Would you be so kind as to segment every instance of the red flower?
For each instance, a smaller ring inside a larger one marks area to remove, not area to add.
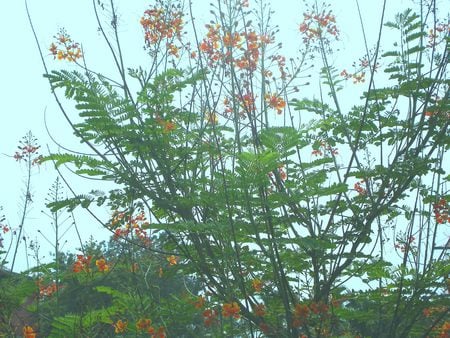
[[[205,327],[208,327],[215,323],[217,320],[217,311],[214,309],[207,309],[203,311],[204,323]]]
[[[82,271],[87,272],[91,271],[90,270],[90,265],[92,257],[93,256],[89,256],[85,257],[84,255],[77,255],[77,261],[74,263],[73,268],[73,272],[78,273]]]
[[[225,318],[230,317],[234,317],[232,318],[239,319],[240,317],[240,313],[239,315],[240,309],[240,308],[237,302],[232,302],[230,303],[224,303],[222,307],[222,314]]]
[[[24,326],[23,329],[23,334],[24,338],[35,338],[37,335],[34,330],[31,326]]]

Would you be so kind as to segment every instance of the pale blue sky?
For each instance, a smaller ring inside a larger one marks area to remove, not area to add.
[[[37,137],[44,151],[47,143],[53,149],[57,149],[47,135],[44,124],[44,111],[47,110],[47,122],[53,136],[66,146],[77,147],[78,142],[73,139],[71,130],[60,114],[50,92],[48,82],[41,76],[44,72],[26,15],[24,1],[1,0],[0,5],[0,44],[2,48],[0,59],[2,66],[3,83],[0,90],[2,129],[0,136],[0,159],[2,175],[0,175],[0,203],[4,208],[8,224],[14,228],[18,227],[21,200],[25,171],[25,167],[6,155],[12,155],[20,139],[29,129]],[[38,35],[39,42],[46,53],[53,36],[63,27],[68,31],[74,40],[82,42],[89,65],[103,73],[115,73],[104,43],[98,34],[91,1],[45,0],[29,0],[30,13]],[[343,68],[349,68],[351,64],[364,54],[361,31],[354,0],[331,0],[331,4],[342,33],[340,42],[335,45],[342,50],[335,60]],[[122,39],[124,46],[126,62],[130,66],[137,66],[145,55],[142,49],[143,41],[139,24],[140,17],[151,1],[135,0],[117,0]],[[50,248],[35,230],[40,229],[49,237],[53,235],[49,224],[50,220],[41,214],[48,190],[56,177],[56,173],[49,165],[45,165],[36,173],[33,183],[33,197],[35,202],[25,224],[25,234],[32,239],[37,238],[41,243],[41,254],[47,256]],[[298,25],[302,21],[303,2],[299,0],[272,0],[272,5],[275,11],[274,22],[280,25],[279,41],[283,42],[287,56],[294,55],[299,42]],[[375,44],[383,0],[359,0],[366,26],[369,48]],[[83,230],[85,240],[89,234],[95,234],[98,239],[101,232],[100,226],[92,219],[79,215],[78,223]],[[387,16],[392,19],[395,13],[405,8],[410,2],[405,0],[388,0]],[[198,17],[208,17],[210,0],[193,0]],[[68,240],[67,249],[73,249],[78,246],[73,230],[61,241]],[[50,68],[68,68],[66,63],[53,61],[50,55],[45,56]],[[18,266],[22,268],[26,267],[22,248]],[[89,191],[87,184],[85,189],[81,186],[78,192]],[[77,114],[73,109],[67,108],[70,113]]]

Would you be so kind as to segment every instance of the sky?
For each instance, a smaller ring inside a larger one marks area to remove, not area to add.
[[[0,160],[1,169],[0,182],[0,204],[6,217],[5,223],[14,229],[19,226],[26,173],[25,165],[17,162],[12,157],[20,140],[29,130],[36,136],[44,154],[48,147],[55,152],[58,148],[51,138],[68,147],[76,150],[79,145],[57,107],[46,80],[42,75],[44,71],[27,17],[24,1],[2,0],[0,4],[0,35],[2,74],[3,79],[0,92],[1,107]],[[48,52],[48,47],[59,28],[65,28],[74,40],[81,42],[89,63],[103,74],[114,73],[112,61],[107,55],[105,44],[98,32],[91,1],[45,0],[29,0],[28,4],[32,20],[47,63],[51,69],[70,68],[66,63],[56,62]],[[25,234],[30,240],[38,240],[41,246],[40,253],[44,261],[49,259],[50,246],[40,233],[50,239],[54,237],[49,218],[43,214],[47,192],[58,175],[49,163],[34,171],[32,181],[33,204],[24,224]],[[342,33],[334,61],[345,68],[365,54],[355,0],[331,0],[330,3]],[[116,0],[120,25],[119,30],[125,52],[125,62],[130,66],[137,66],[141,60],[143,41],[139,20],[144,10],[151,4],[152,0]],[[304,8],[302,0],[274,0],[269,2],[275,11],[274,22],[280,26],[278,38],[291,53],[295,54],[295,46],[301,40],[297,32]],[[359,0],[366,30],[369,47],[375,45],[383,0]],[[92,234],[97,239],[106,239],[109,233],[91,218],[79,211],[75,216],[84,241]],[[193,0],[196,16],[200,23],[208,17],[210,0]],[[404,9],[410,2],[406,0],[387,0],[387,18],[392,19],[394,14]],[[79,246],[73,227],[66,234],[61,243],[67,242],[62,250],[74,250]],[[19,251],[17,270],[27,268],[25,251],[23,245]],[[79,193],[90,191],[89,183],[81,182],[76,185]],[[68,105],[68,111],[75,115],[75,110]],[[30,267],[36,264],[29,258]]]

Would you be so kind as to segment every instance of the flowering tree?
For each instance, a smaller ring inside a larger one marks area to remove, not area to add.
[[[149,58],[148,67],[128,68],[122,55],[115,7],[93,3],[100,31],[105,37],[118,71],[114,80],[85,67],[80,46],[62,30],[49,49],[54,58],[77,63],[79,71],[53,70],[46,75],[58,100],[61,88],[66,98],[74,101],[80,117],[75,123],[59,104],[74,132],[94,155],[56,153],[46,157],[57,165],[72,165],[76,173],[115,183],[115,188],[102,194],[97,191],[50,204],[53,209],[98,204],[110,207],[112,218],[104,224],[121,244],[142,246],[148,253],[163,256],[185,276],[197,276],[203,287],[191,309],[202,315],[205,327],[217,335],[315,337],[355,335],[396,337],[449,334],[447,285],[449,268],[446,240],[450,197],[447,189],[448,175],[444,164],[450,142],[447,69],[449,25],[440,21],[435,2],[420,1],[416,12],[408,9],[389,21],[382,16],[379,39],[373,50],[368,48],[351,73],[331,63],[330,55],[340,35],[338,20],[329,7],[306,6],[298,31],[302,43],[296,58],[287,60],[276,41],[269,5],[259,0],[252,8],[247,1],[219,0],[213,6],[213,21],[204,30],[194,24],[192,8],[184,8],[179,1],[156,1],[141,17],[145,48]],[[302,98],[306,85],[301,81],[311,69],[320,75],[309,82],[321,91],[318,99]],[[342,92],[354,85],[363,86],[361,97],[346,109]],[[399,38],[391,50],[381,50],[381,37],[385,29]],[[125,333],[129,328],[126,313],[114,324],[116,334]],[[73,267],[82,272],[92,263],[81,256]],[[358,278],[365,284],[361,291],[353,291],[350,286]],[[147,317],[135,321],[136,328],[148,328]],[[163,246],[156,246],[150,238],[166,237]],[[105,23],[100,19],[102,10],[113,14]],[[107,261],[97,260],[97,268],[107,270]],[[312,57],[321,70],[309,66]],[[161,310],[159,317],[167,320],[167,313]],[[170,325],[161,334],[171,335]],[[106,26],[114,32],[108,36]]]

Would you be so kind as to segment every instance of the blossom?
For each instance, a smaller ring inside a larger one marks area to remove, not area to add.
[[[90,268],[89,267],[91,262],[92,256],[77,255],[77,261],[74,263],[73,268],[73,272],[78,273],[82,271],[86,272],[90,272]]]
[[[142,318],[137,321],[136,326],[137,330],[144,331],[142,330],[147,330],[151,327],[151,323],[152,323],[151,319],[143,318]]]
[[[171,55],[176,56],[174,57],[179,58],[179,48],[172,43],[168,43],[170,44],[167,44],[168,54]]]
[[[96,265],[99,271],[101,272],[105,272],[109,271],[109,266],[104,258],[102,258],[97,260],[96,261]]]
[[[275,94],[266,94],[265,96],[265,100],[269,107],[276,109],[278,114],[281,114],[286,105],[286,102],[280,97]]]
[[[28,326],[24,326],[23,329],[23,334],[24,338],[35,338],[37,335],[33,328],[34,327]]]
[[[57,290],[57,284],[54,282],[48,285],[43,285],[42,283],[42,279],[39,279],[36,284],[39,288],[39,295],[41,298],[45,297],[49,297],[53,295]]]
[[[165,133],[169,133],[174,130],[176,129],[176,124],[171,121],[160,120],[159,122],[160,124],[163,128],[163,132]]]
[[[205,327],[208,327],[215,323],[217,320],[217,311],[214,309],[206,309],[203,311],[204,323]]]
[[[450,337],[450,321],[446,321],[442,326],[440,329],[440,333],[438,337],[441,338],[446,338]]]
[[[166,258],[169,263],[169,265],[171,265],[172,266],[177,264],[177,257],[173,255],[171,255]]]
[[[317,303],[313,302],[315,303],[311,303],[309,307],[314,314],[327,313],[329,309],[328,305],[322,302]]]
[[[10,228],[6,225],[4,225],[0,224],[0,229],[2,230],[3,234],[4,234],[10,231]]]
[[[254,112],[256,109],[255,102],[255,98],[252,93],[247,93],[242,96],[240,102],[241,100],[242,109],[243,107],[245,113],[247,113]]]
[[[261,291],[263,286],[263,282],[260,279],[256,278],[252,280],[252,286],[255,291],[255,292],[259,292]]]
[[[309,316],[310,311],[309,307],[305,304],[296,304],[294,311],[294,316],[296,317],[305,318]]]
[[[361,184],[364,183],[364,180],[362,180],[354,184],[354,188],[358,193],[360,195],[365,195],[367,192],[367,190],[363,188]]]
[[[147,46],[156,45],[163,39],[170,40],[175,37],[180,41],[184,23],[183,20],[183,13],[176,9],[170,10],[154,7],[145,11],[140,21],[141,25],[144,30],[144,37]]]
[[[115,323],[113,324],[115,329],[115,332],[116,334],[125,332],[127,328],[128,324],[128,322],[127,321],[123,321],[120,319]]]
[[[62,60],[66,60],[70,62],[74,62],[78,59],[82,58],[83,56],[81,52],[81,48],[79,43],[73,41],[69,35],[64,30],[60,30],[60,32],[55,36],[56,42],[51,43],[49,50],[54,59]]]
[[[157,332],[153,334],[152,338],[164,338],[166,337],[165,328],[162,326],[159,327]]]
[[[292,325],[294,327],[298,327],[304,325],[304,324],[308,318],[310,313],[310,311],[309,307],[305,304],[296,304],[294,311]]]
[[[449,211],[449,207],[447,201],[443,198],[441,198],[437,203],[433,204],[433,209],[436,221],[439,224],[443,224],[450,221]]]
[[[232,302],[230,303],[224,303],[222,307],[222,314],[225,318],[230,317],[234,317],[232,318],[239,319],[240,317],[240,313],[239,315],[240,309],[240,308],[237,302]]]
[[[304,18],[303,22],[299,26],[299,30],[303,37],[303,41],[306,43],[315,41],[321,39],[325,39],[327,34],[332,36],[337,40],[339,36],[339,31],[336,25],[336,18],[334,14],[330,11],[326,12],[324,10],[320,13],[315,7],[310,11],[308,11],[303,14]],[[328,42],[327,40],[324,41]]]

